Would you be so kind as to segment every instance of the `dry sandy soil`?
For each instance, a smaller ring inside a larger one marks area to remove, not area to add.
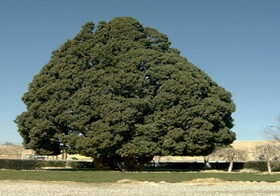
[[[185,195],[220,196],[228,196],[237,195],[242,196],[253,195],[251,196],[269,195],[274,196],[279,195],[280,189],[280,183],[272,183],[232,182],[225,182],[215,179],[206,179],[200,180],[198,179],[194,181],[183,183],[167,183],[163,182],[159,183],[135,182],[128,180],[123,180],[117,183],[109,184],[86,184],[80,183],[58,182],[45,182],[23,181],[0,181],[0,196],[41,196],[39,195],[48,196],[54,196],[52,195],[61,196],[89,195],[120,196],[126,196],[131,195],[135,196],[148,195],[159,196],[176,195]]]

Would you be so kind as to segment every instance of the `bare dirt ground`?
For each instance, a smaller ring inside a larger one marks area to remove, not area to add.
[[[225,182],[215,179],[196,179],[198,180],[182,183],[167,183],[163,182],[159,183],[138,182],[126,180],[116,183],[108,184],[110,183],[102,184],[91,184],[63,182],[47,182],[25,181],[0,181],[0,196],[38,196],[42,195],[47,196],[74,196],[78,195],[109,196],[142,196],[147,195],[158,196],[156,195],[164,196],[175,195],[212,196],[231,196],[236,195],[245,196],[253,196],[268,195],[275,196],[280,194],[280,183],[268,183],[260,182],[262,183],[248,182]]]

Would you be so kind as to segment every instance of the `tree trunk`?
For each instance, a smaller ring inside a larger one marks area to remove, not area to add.
[[[230,166],[229,164],[228,172],[232,172],[233,166],[233,161],[230,161]]]
[[[107,161],[106,162],[106,157],[102,156],[96,156],[94,157],[93,158],[94,168],[100,170],[106,170],[110,169],[110,168]]]
[[[211,165],[209,163],[209,157],[204,157],[204,168],[207,169],[211,167]]]
[[[271,161],[268,160],[267,163],[268,172],[271,173],[272,172],[271,165]]]
[[[64,147],[63,145],[62,152],[62,160],[64,160],[64,154],[65,156]]]

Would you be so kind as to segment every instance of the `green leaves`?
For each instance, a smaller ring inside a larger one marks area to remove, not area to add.
[[[17,117],[18,131],[23,136],[25,146],[36,150],[41,153],[59,153],[59,146],[66,146],[73,150],[77,150],[82,154],[95,157],[99,160],[110,160],[107,156],[114,157],[114,160],[127,159],[133,162],[141,163],[135,159],[150,160],[153,155],[206,155],[210,153],[218,146],[230,144],[235,138],[235,134],[229,130],[233,127],[232,113],[236,109],[231,99],[231,94],[211,80],[211,78],[198,68],[179,55],[180,51],[171,47],[167,36],[150,27],[145,28],[135,19],[128,17],[118,17],[107,23],[103,21],[99,22],[96,30],[94,23],[90,22],[85,24],[80,32],[71,40],[66,41],[58,50],[54,51],[49,63],[43,67],[41,72],[36,75],[30,84],[28,92],[22,98],[28,109]]]

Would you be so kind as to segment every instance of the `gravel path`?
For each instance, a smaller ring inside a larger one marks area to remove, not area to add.
[[[150,195],[154,196],[158,195],[162,196],[179,195],[219,196],[248,195],[257,196],[264,195],[269,196],[280,195],[280,183],[229,183],[207,184],[174,183],[128,183],[120,184],[116,183],[112,184],[88,184],[78,183],[56,182],[33,182],[23,181],[19,182],[15,181],[0,181],[0,196],[73,196],[77,195],[82,196],[104,196],[142,196]]]

